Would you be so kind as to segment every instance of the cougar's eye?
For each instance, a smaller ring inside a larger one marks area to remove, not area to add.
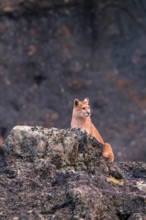
[[[82,107],[83,110],[85,110],[85,107]]]

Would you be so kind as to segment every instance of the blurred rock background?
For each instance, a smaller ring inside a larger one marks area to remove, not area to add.
[[[105,141],[108,141],[113,147],[115,153],[116,161],[123,161],[127,160],[138,161],[146,161],[146,68],[146,2],[143,0],[139,1],[133,0],[129,1],[115,0],[49,0],[0,0],[0,131],[1,141],[6,138],[11,128],[17,125],[40,125],[46,127],[69,128],[72,112],[73,102],[74,98],[82,99],[87,96],[90,98],[90,103],[92,107],[92,118],[95,125],[99,130]]]

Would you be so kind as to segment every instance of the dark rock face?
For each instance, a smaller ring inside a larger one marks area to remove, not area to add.
[[[135,220],[146,219],[146,164],[141,162],[135,162],[111,163],[102,157],[103,146],[94,139],[86,135],[86,133],[78,129],[59,130],[55,128],[47,129],[42,127],[16,126],[11,131],[5,142],[3,153],[1,153],[0,164],[0,219],[38,219],[42,220],[49,219],[60,220],[64,219],[66,220],[70,219],[75,220],[82,219],[93,220],[97,219],[122,220],[126,219]]]
[[[117,161],[124,161],[128,160],[137,161],[146,161],[146,140],[145,136],[146,132],[146,128],[145,124],[146,118],[146,64],[146,36],[146,1],[99,0],[0,0],[0,58],[1,56],[0,68],[0,141],[5,138],[16,124],[33,126],[37,125],[45,127],[69,128],[71,118],[73,99],[77,98],[81,99],[86,97],[90,97],[93,113],[92,117],[95,125],[99,130],[105,141],[110,143],[113,147]]]

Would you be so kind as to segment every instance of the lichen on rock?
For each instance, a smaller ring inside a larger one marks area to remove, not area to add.
[[[102,157],[103,148],[102,144],[98,143],[95,139],[87,135],[86,132],[79,129],[63,129],[22,126],[16,126],[11,131],[4,144],[4,152],[0,156],[0,181],[1,187],[0,196],[1,200],[0,211],[0,219],[13,219],[17,217],[17,219],[66,219],[64,220],[73,219],[109,219],[113,220],[124,219],[145,219],[146,213],[146,164],[139,162],[115,162],[113,163]]]

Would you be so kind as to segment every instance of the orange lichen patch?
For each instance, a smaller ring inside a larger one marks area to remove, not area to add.
[[[4,140],[0,135],[0,146],[3,145],[4,141]]]
[[[138,132],[139,128],[138,126],[130,124],[128,127],[128,128],[131,133]]]
[[[138,105],[140,107],[143,109],[146,108],[146,97],[142,97],[138,94],[137,93],[137,92],[130,90],[128,92],[129,97],[131,97]]]
[[[67,26],[64,25],[60,28],[59,33],[62,37],[63,38],[62,45],[63,52],[67,54],[70,52],[73,47],[72,39],[71,38],[72,34],[70,30]]]
[[[0,135],[0,151],[2,151],[3,147],[4,140]]]
[[[39,37],[43,35],[43,29],[39,27],[34,29],[33,30],[33,34],[34,34]]]
[[[120,88],[124,88],[129,86],[133,84],[133,81],[132,80],[124,79],[118,79],[114,80],[115,84]]]
[[[59,31],[59,32],[62,36],[67,38],[71,37],[71,33],[68,27],[64,25],[63,26]]]
[[[70,78],[67,80],[68,87],[72,89],[78,91],[76,90],[80,90],[83,86],[84,84],[83,80],[78,79],[74,79]]]
[[[6,30],[6,26],[2,23],[0,23],[0,34],[3,34]]]
[[[63,51],[64,53],[68,53],[72,50],[73,46],[71,42],[69,42],[65,41],[65,43],[64,41],[62,45]]]
[[[136,102],[140,100],[140,96],[135,92],[131,90],[130,91],[129,89],[128,94],[132,99],[136,101]]]
[[[109,77],[110,79],[117,87],[121,89],[124,88],[124,89],[127,88],[133,84],[133,80],[125,79],[118,79],[118,76],[114,74],[117,72],[118,74],[118,70],[114,70],[116,71],[110,71],[108,75],[108,79]]]
[[[144,97],[142,97],[142,96],[138,94],[138,92],[133,89],[132,85],[134,84],[133,80],[125,79],[118,79],[118,76],[113,73],[115,72],[109,72],[108,78],[112,81],[117,88],[121,89],[122,93],[123,92],[133,100],[140,108],[145,109],[146,109],[146,96]]]

